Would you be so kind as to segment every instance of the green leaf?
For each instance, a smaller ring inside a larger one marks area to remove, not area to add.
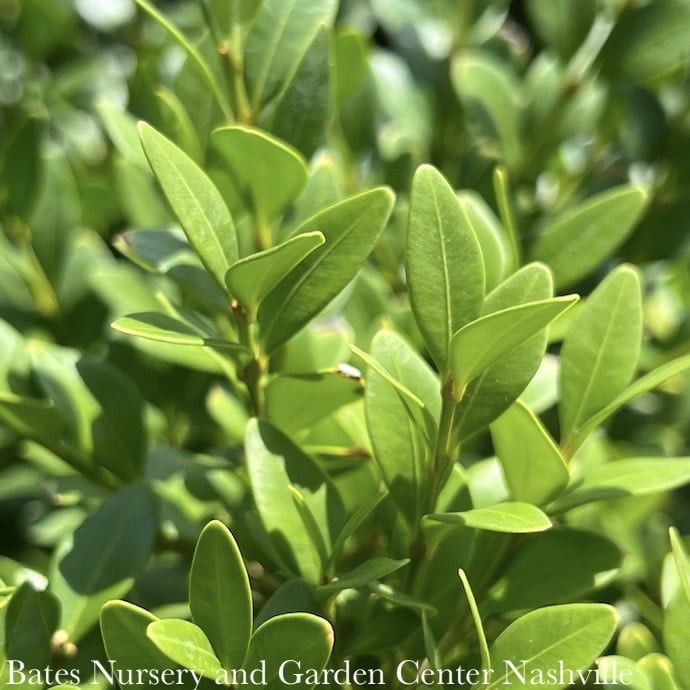
[[[648,202],[648,194],[644,190],[627,185],[623,185],[592,197],[556,216],[545,225],[531,251],[531,259],[547,263],[553,271],[557,289],[568,287],[589,274],[607,258],[630,234],[644,213]]]
[[[332,542],[332,535],[340,528],[335,526],[342,518],[342,505],[323,472],[311,457],[305,454],[283,434],[266,422],[253,419],[247,425],[245,437],[245,451],[249,476],[256,506],[263,525],[283,563],[290,571],[299,573],[311,582],[319,582],[322,574],[321,562],[312,540],[294,503],[289,486],[293,485],[300,491],[320,527],[322,537],[328,548]]]
[[[544,355],[547,343],[547,333],[543,331],[488,368],[469,384],[461,402],[457,407],[454,420],[454,428],[460,439],[466,438],[480,431],[507,409],[523,391],[538,369]],[[482,316],[516,305],[550,298],[554,294],[550,271],[542,264],[528,264],[520,269],[487,295],[481,312]]]
[[[289,490],[294,504],[300,516],[303,526],[310,538],[313,546],[318,556],[322,573],[327,571],[329,560],[329,550],[325,543],[321,530],[302,493],[294,485],[289,485]]]
[[[156,92],[157,103],[162,123],[162,128],[173,142],[193,160],[199,164],[203,163],[202,146],[193,124],[186,109],[175,93],[166,87],[159,87]]]
[[[540,532],[548,529],[553,525],[548,517],[537,507],[527,503],[517,502],[507,502],[482,508],[478,508],[460,512],[436,513],[425,516],[426,520],[468,527],[481,530],[519,534],[523,533]]]
[[[456,393],[459,397],[463,393],[466,387],[474,378],[538,334],[578,300],[578,296],[572,295],[518,305],[482,317],[466,325],[454,334],[450,346],[450,368]]]
[[[670,491],[690,482],[690,458],[630,458],[611,461],[585,468],[580,476],[574,476],[571,481],[572,491],[561,497],[550,506],[552,512],[563,512],[576,506],[595,501],[630,496],[643,496]]]
[[[322,24],[331,26],[337,10],[337,0],[316,0],[307,4],[296,0],[264,0],[246,41],[245,54],[245,74],[252,110],[259,114],[268,103],[278,97],[294,74]]]
[[[671,0],[631,8],[623,13],[602,51],[601,60],[607,77],[624,82],[631,81],[651,85],[686,69],[690,59],[690,50],[686,38],[690,29],[690,7],[682,1]]]
[[[327,584],[319,587],[318,591],[325,593],[339,592],[345,589],[362,587],[369,584],[373,581],[378,580],[394,572],[405,566],[409,561],[409,559],[397,560],[385,557],[375,557],[359,564],[355,569]]]
[[[382,478],[398,508],[410,525],[414,524],[421,514],[425,483],[425,463],[435,438],[435,426],[440,414],[441,402],[438,380],[424,360],[395,332],[384,329],[376,334],[371,345],[371,357],[365,358],[369,365],[365,388],[365,415],[376,462]]]
[[[4,660],[16,660],[24,663],[27,668],[43,668],[50,665],[52,660],[51,638],[58,625],[60,605],[55,596],[48,592],[37,592],[29,582],[24,582],[12,595],[4,612],[4,620],[0,619],[0,640],[4,643],[0,649],[0,661],[2,661],[0,672],[0,681],[6,687],[12,685],[9,681],[9,669]]]
[[[559,494],[567,485],[569,478],[568,470],[560,451],[546,429],[528,407],[519,400],[491,425],[491,432],[495,450],[501,462],[512,499],[542,505]]]
[[[226,44],[232,44],[234,39],[233,29],[238,24],[245,33],[261,6],[261,0],[242,0],[238,3],[221,0],[202,0],[211,29],[212,35]]]
[[[447,370],[451,338],[456,331],[479,315],[484,295],[484,267],[481,249],[469,217],[451,187],[436,169],[427,164],[417,169],[412,182],[405,263],[411,305],[416,320],[434,361],[442,372]]]
[[[183,235],[176,227],[175,230],[128,230],[117,235],[113,241],[113,246],[131,261],[147,271],[165,273],[172,267],[178,264],[189,263],[195,259],[193,251]]]
[[[238,258],[237,238],[233,221],[218,190],[199,166],[173,143],[146,123],[139,123],[139,133],[146,157],[172,209],[179,221],[190,243],[206,268],[221,288],[225,291],[225,275],[228,269]]]
[[[104,101],[96,104],[96,110],[102,121],[107,133],[116,149],[125,161],[129,162],[150,175],[150,167],[142,148],[137,128],[137,121],[133,116],[109,103]]]
[[[572,436],[587,419],[604,408],[623,390],[633,377],[639,357],[642,334],[642,311],[640,282],[637,272],[629,266],[621,266],[610,274],[592,293],[568,330],[561,353],[560,391],[561,395],[559,409],[562,445],[567,446]]]
[[[322,25],[309,45],[298,67],[286,83],[278,99],[263,111],[258,125],[269,130],[279,137],[289,142],[309,157],[324,143],[331,120],[331,78],[332,64],[330,31],[326,25]]]
[[[451,80],[456,93],[472,119],[480,125],[490,138],[496,141],[497,149],[493,155],[504,160],[510,169],[518,164],[522,156],[521,111],[519,100],[520,89],[513,74],[507,70],[505,64],[487,53],[473,52],[465,50],[458,54],[451,63]]]
[[[652,653],[645,656],[638,661],[638,666],[646,675],[649,678],[654,690],[679,690],[680,686],[675,679],[674,669],[669,658],[663,654],[657,653]]]
[[[302,685],[293,676],[301,670],[310,669],[321,670],[326,666],[333,647],[334,638],[331,626],[325,619],[308,613],[288,613],[271,618],[257,628],[252,637],[248,656],[244,666],[248,671],[259,668],[261,663],[265,662],[265,681],[261,685],[269,690],[283,690],[287,683],[308,689],[313,685],[308,683]],[[278,676],[280,664],[283,664],[283,680]]]
[[[370,254],[388,219],[392,209],[394,197],[389,188],[375,188],[329,207],[306,222],[298,229],[301,234],[320,231],[326,239],[326,244],[314,251],[296,268],[266,297],[259,310],[258,319],[261,329],[261,339],[267,352],[271,353],[292,336],[327,305],[355,276]]]
[[[363,393],[363,382],[357,371],[351,372],[344,367],[311,374],[284,374],[271,379],[265,388],[266,418],[286,433],[291,434],[310,427],[339,408],[360,399]]]
[[[144,483],[136,483],[110,497],[86,519],[58,551],[50,577],[50,589],[60,600],[62,609],[60,627],[66,631],[71,641],[77,641],[97,620],[101,606],[107,601],[127,593],[148,559],[158,528],[158,514],[155,496]]]
[[[170,659],[184,668],[193,670],[214,681],[223,671],[220,661],[215,655],[210,643],[203,631],[197,626],[189,621],[177,619],[154,620],[147,626],[146,635],[162,653]],[[218,614],[223,615],[219,610]]]
[[[222,167],[215,172],[215,177],[224,183],[217,186],[224,191],[225,197],[232,210],[245,210],[259,223],[268,224],[283,213],[298,196],[307,182],[307,169],[305,161],[300,153],[280,140],[259,129],[242,126],[233,126],[213,130],[210,144],[222,163]]]
[[[529,0],[524,4],[527,14],[541,41],[557,52],[564,61],[568,60],[577,50],[585,38],[595,18],[597,8],[595,0],[583,0],[575,5],[569,0],[552,0],[546,3],[536,0]]]
[[[673,668],[681,686],[687,690],[690,671],[690,658],[687,653],[690,642],[690,627],[686,624],[690,617],[690,602],[683,591],[678,591],[665,609],[663,620],[663,638],[664,648],[673,665]]]
[[[145,669],[165,670],[173,666],[170,659],[157,648],[146,635],[147,625],[159,619],[148,611],[125,601],[116,600],[105,603],[100,612],[100,623],[103,640],[108,659],[116,662],[117,668],[123,671]]]
[[[63,415],[59,412],[51,401],[23,397],[7,392],[0,391],[0,423],[15,434],[29,438],[54,442],[61,434],[66,425]]]
[[[608,645],[616,629],[618,616],[612,607],[602,604],[569,604],[538,609],[519,618],[501,633],[491,648],[494,673],[487,690],[495,690],[509,684],[515,687],[563,688],[570,685],[567,671],[585,672]],[[564,670],[564,682],[558,677],[552,681],[547,674],[549,670],[559,669],[561,663]]]
[[[563,445],[564,455],[571,457],[584,440],[599,426],[611,416],[634,399],[659,386],[666,381],[690,369],[690,354],[673,360],[656,368],[632,383],[611,402],[584,422],[579,429],[573,430],[567,443]]]
[[[210,641],[224,668],[240,668],[247,653],[252,626],[252,602],[249,580],[240,551],[231,533],[220,521],[214,520],[204,527],[197,543],[190,573],[189,592],[189,602],[193,620],[204,632]]]
[[[678,532],[675,528],[669,528],[669,535],[673,557],[675,563],[682,589],[688,602],[690,602],[690,559]]]
[[[241,259],[230,267],[226,276],[227,286],[230,292],[251,315],[255,314],[261,301],[293,270],[314,251],[325,243],[324,235],[318,231],[298,235],[277,246]]]
[[[480,245],[485,272],[486,286],[487,291],[492,290],[503,281],[507,274],[511,261],[509,248],[506,234],[500,223],[491,209],[479,194],[471,190],[463,190],[457,194],[460,205]]]
[[[482,610],[487,614],[532,609],[573,600],[609,583],[619,568],[622,556],[618,547],[608,539],[597,534],[569,528],[557,528],[530,537],[519,544],[509,560],[502,568],[499,576],[487,594]]]

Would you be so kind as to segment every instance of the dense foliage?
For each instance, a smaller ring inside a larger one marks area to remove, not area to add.
[[[271,687],[482,687],[604,684],[650,690],[690,690],[690,557],[682,534],[690,530],[687,511],[690,341],[690,2],[686,0],[310,0],[135,0],[0,0],[0,677],[3,687],[156,687]]]

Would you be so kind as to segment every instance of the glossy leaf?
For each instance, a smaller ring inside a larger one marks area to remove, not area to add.
[[[312,232],[298,235],[274,247],[241,259],[232,265],[226,275],[226,283],[230,292],[250,314],[255,314],[261,301],[296,267],[315,250],[326,242],[322,233]]]
[[[126,594],[148,559],[158,528],[158,515],[155,497],[146,485],[137,483],[117,493],[108,499],[82,523],[58,553],[50,578],[50,591],[58,597],[61,603],[60,628],[66,631],[71,641],[77,641],[97,620],[101,606],[107,601]]]
[[[228,269],[238,258],[237,238],[233,220],[217,189],[200,167],[178,147],[147,124],[139,123],[139,132],[144,151],[151,167],[173,211],[202,262],[221,288],[225,289],[225,275]]]
[[[521,533],[539,532],[551,528],[551,522],[547,516],[535,506],[527,503],[517,502],[507,502],[482,508],[477,508],[460,512],[436,513],[426,516],[427,520],[494,532]]]
[[[488,593],[482,610],[489,614],[531,609],[569,601],[607,584],[615,575],[621,563],[622,554],[617,546],[607,538],[594,533],[568,528],[557,528],[530,537],[519,544]]]
[[[207,678],[214,680],[222,673],[222,666],[215,654],[207,637],[199,627],[189,621],[177,619],[154,620],[147,626],[146,635],[163,654],[181,667],[191,669]]]
[[[607,646],[616,629],[617,615],[612,607],[602,604],[569,604],[538,609],[519,618],[501,633],[492,646],[491,651],[494,672],[487,690],[494,690],[508,684],[519,687],[563,688],[569,685],[567,673],[563,673],[564,683],[558,677],[552,681],[547,675],[547,671],[562,668],[573,672],[586,671]]]
[[[326,237],[326,244],[313,252],[270,293],[261,305],[258,318],[261,329],[261,339],[266,349],[270,353],[287,340],[319,312],[352,280],[371,252],[389,217],[393,203],[393,194],[388,188],[375,188],[330,207],[314,216],[298,229],[301,234],[319,231]]]
[[[298,489],[306,501],[320,528],[323,539],[328,548],[332,542],[332,533],[340,528],[337,524],[342,518],[342,506],[333,488],[327,481],[323,472],[313,459],[305,454],[285,436],[265,421],[250,420],[247,426],[245,438],[245,449],[248,470],[255,502],[263,525],[274,546],[287,568],[302,575],[311,582],[318,582],[322,573],[321,561],[290,492],[290,484]]]
[[[541,231],[531,253],[531,259],[544,262],[551,266],[557,289],[570,286],[590,273],[624,242],[642,216],[648,203],[648,194],[641,189],[625,185],[594,196],[550,220]]]
[[[690,458],[629,458],[614,460],[582,469],[581,476],[576,476],[571,480],[572,491],[555,501],[550,509],[558,511],[568,510],[575,506],[594,501],[631,496],[644,496],[673,490],[690,482]]]
[[[484,295],[484,267],[481,249],[470,220],[451,187],[436,169],[427,164],[417,169],[412,183],[405,264],[410,300],[415,318],[437,367],[442,371],[447,370],[451,338],[456,331],[479,315]]]
[[[560,451],[548,432],[531,410],[518,400],[490,426],[495,450],[501,462],[513,500],[542,505],[560,493],[567,485],[569,478],[568,470]]]
[[[409,559],[397,560],[384,557],[376,557],[360,563],[355,569],[350,572],[338,577],[333,581],[320,587],[318,591],[331,593],[341,591],[345,589],[362,587],[376,580],[378,580],[394,572],[405,566],[409,561]]]
[[[261,685],[271,690],[282,690],[286,684],[278,675],[279,666],[289,660],[299,660],[302,669],[312,669],[319,670],[325,667],[332,651],[334,639],[333,631],[329,623],[324,619],[308,613],[287,613],[270,619],[257,628],[252,637],[249,653],[244,667],[248,670],[259,668],[261,661],[265,662],[266,668],[265,681]],[[283,667],[284,679],[291,678],[290,674],[300,671],[297,663],[288,663]],[[307,688],[312,686],[306,683],[303,687]]]
[[[463,439],[479,432],[508,408],[523,391],[538,369],[546,350],[547,333],[543,331],[489,367],[469,384],[461,402],[456,408],[454,426],[457,434]],[[532,263],[521,268],[487,295],[481,312],[483,316],[512,306],[550,298],[554,294],[550,271],[542,264]]]
[[[425,461],[433,445],[436,421],[440,413],[440,393],[438,381],[426,363],[402,338],[392,331],[382,330],[373,338],[365,389],[365,410],[368,429],[374,451],[374,457],[382,477],[403,516],[412,525],[419,517],[425,485]]]
[[[450,346],[450,369],[457,394],[463,393],[468,383],[491,366],[539,333],[577,301],[578,296],[566,296],[543,301],[527,303],[489,314],[468,324],[454,334]]]
[[[587,419],[601,410],[626,388],[635,373],[640,350],[642,333],[642,308],[639,276],[631,267],[623,266],[611,273],[590,296],[568,331],[561,351],[560,398],[559,412],[563,445],[567,444],[570,438]]]
[[[216,654],[225,668],[240,668],[247,653],[252,626],[252,602],[249,580],[240,551],[231,533],[220,521],[215,520],[207,524],[198,539],[190,572],[189,595],[190,608],[194,622],[202,629],[210,641]]]
[[[280,140],[258,129],[238,125],[214,130],[211,136],[211,144],[222,164],[215,179],[224,182],[218,185],[223,192],[232,210],[245,210],[260,223],[267,224],[283,213],[304,188],[307,180],[307,170],[305,160],[297,151]]]

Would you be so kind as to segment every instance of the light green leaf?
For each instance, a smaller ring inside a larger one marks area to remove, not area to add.
[[[539,333],[579,299],[576,295],[562,297],[523,304],[489,314],[469,323],[454,334],[450,346],[450,368],[456,395],[461,396],[469,382],[491,366]]]
[[[153,621],[147,625],[146,635],[162,653],[170,659],[184,668],[191,669],[214,681],[222,671],[222,665],[216,656],[208,639],[201,628],[188,621],[179,619],[165,619]],[[219,610],[218,615],[223,615]]]
[[[437,609],[433,606],[427,603],[409,595],[394,589],[388,585],[383,584],[377,581],[368,582],[367,588],[378,597],[399,607],[410,609],[416,612],[433,616],[437,614]]]
[[[321,670],[326,666],[333,647],[334,637],[331,625],[323,618],[307,613],[288,613],[271,618],[257,628],[252,637],[249,652],[244,667],[249,671],[260,667],[261,662],[265,663],[266,670],[264,687],[270,690],[283,690],[287,683],[301,685],[294,677],[300,670],[309,669]],[[278,668],[283,664],[283,681],[278,675]],[[308,689],[313,686],[307,683],[300,686]]]
[[[268,103],[279,96],[294,73],[322,24],[331,26],[337,10],[337,0],[317,0],[307,3],[296,0],[264,0],[246,41],[245,64],[245,73],[252,110],[259,114]]]
[[[231,293],[250,314],[255,314],[261,301],[297,266],[310,254],[325,243],[324,235],[318,231],[298,235],[277,246],[241,259],[230,267],[226,276],[227,286]]]
[[[518,400],[500,417],[490,427],[495,450],[501,462],[512,499],[542,505],[557,495],[567,486],[569,475],[567,467],[561,453],[549,433],[528,407]]]
[[[508,562],[502,567],[500,575],[489,590],[482,610],[487,614],[491,614],[530,609],[569,601],[607,584],[615,575],[621,563],[622,554],[617,546],[607,538],[596,534],[569,528],[557,528],[530,537],[519,544]]]
[[[646,675],[649,678],[654,690],[680,690],[680,686],[676,680],[673,666],[669,658],[663,654],[657,653],[652,653],[645,656],[638,661],[638,666]]]
[[[527,503],[517,502],[507,502],[483,508],[478,508],[460,512],[437,513],[426,516],[425,520],[463,526],[481,530],[519,534],[544,531],[551,527],[551,520],[537,507]]]
[[[522,156],[521,133],[521,110],[519,100],[520,90],[516,79],[506,68],[505,64],[487,53],[460,51],[451,64],[451,78],[453,86],[460,100],[469,114],[471,119],[478,123],[491,139],[495,139],[498,147],[494,154],[498,158],[503,158],[510,169],[518,164]]]
[[[223,184],[217,184],[223,190],[231,210],[245,210],[259,223],[268,224],[282,214],[301,192],[307,182],[307,169],[305,161],[300,153],[280,140],[259,129],[236,125],[213,130],[211,137],[211,145],[221,162],[222,167],[214,171],[216,179],[222,180]]]
[[[162,123],[161,127],[172,141],[193,160],[198,164],[203,164],[202,146],[193,124],[185,107],[176,94],[166,87],[159,87],[155,93],[158,103],[158,107]]]
[[[150,174],[150,167],[142,148],[137,129],[137,121],[132,115],[105,101],[97,104],[96,109],[105,127],[107,133],[123,160]]]
[[[66,420],[51,401],[18,396],[12,393],[0,391],[0,424],[17,435],[38,440],[47,440],[54,442],[61,434],[66,425]]]
[[[417,322],[434,361],[442,372],[448,368],[450,343],[454,333],[479,315],[484,295],[485,276],[481,249],[469,217],[450,186],[436,169],[424,164],[416,172],[412,182],[405,263],[411,306]]]
[[[232,44],[235,38],[233,31],[234,27],[239,25],[245,33],[261,6],[261,0],[240,0],[240,2],[228,2],[228,0],[202,0],[213,36],[226,45]]]
[[[441,405],[438,380],[424,360],[395,332],[384,329],[375,335],[371,345],[371,357],[360,353],[369,364],[365,387],[365,411],[368,429],[374,451],[374,457],[382,477],[401,513],[411,525],[420,517],[425,486],[425,463],[434,442]]]
[[[190,573],[189,588],[189,604],[194,622],[205,632],[224,668],[240,668],[246,656],[252,628],[252,602],[249,580],[240,551],[234,538],[227,528],[217,519],[206,525],[202,531],[197,543]]]
[[[285,567],[290,571],[299,573],[312,583],[318,582],[322,575],[322,565],[312,540],[294,503],[290,489],[291,484],[300,491],[316,520],[327,548],[332,544],[333,535],[339,531],[342,518],[342,505],[334,489],[316,462],[279,431],[266,422],[253,419],[247,425],[245,437],[245,451],[249,476],[256,506],[262,523]]]
[[[573,430],[567,443],[563,445],[564,453],[567,457],[571,457],[584,440],[599,426],[612,415],[636,398],[657,387],[666,381],[690,369],[690,355],[686,355],[661,365],[632,383],[619,395],[615,399],[584,422],[579,429]]]
[[[331,301],[355,276],[370,254],[388,219],[392,209],[394,197],[390,189],[379,187],[354,196],[326,209],[310,219],[298,229],[301,234],[319,231],[326,237],[326,244],[313,252],[278,285],[264,300],[259,310],[258,319],[261,329],[261,339],[267,352],[271,353],[292,336]]]
[[[690,626],[686,625],[690,617],[690,602],[683,591],[678,591],[666,607],[664,612],[663,623],[663,638],[664,648],[673,665],[674,670],[681,686],[687,690],[690,671],[690,657],[687,652],[690,644]]]
[[[629,266],[621,266],[606,277],[589,297],[568,331],[561,351],[560,394],[559,413],[560,417],[562,445],[567,447],[572,436],[585,421],[608,405],[623,390],[633,377],[639,356],[642,336],[642,311],[640,282],[637,272]]]
[[[627,238],[643,215],[648,202],[648,195],[644,190],[627,185],[623,185],[591,197],[585,201],[565,211],[549,221],[541,231],[531,253],[532,259],[545,262],[552,268],[557,289],[561,289],[569,286],[588,275],[608,257]]]
[[[686,598],[690,603],[690,559],[683,543],[677,529],[672,526],[669,530],[669,534],[673,556],[681,585]]]
[[[178,147],[146,123],[139,123],[139,133],[146,157],[171,207],[189,240],[204,265],[222,289],[226,290],[224,279],[228,269],[238,258],[238,251],[235,227],[229,212],[217,189],[201,168]]]
[[[558,682],[560,678],[550,681],[547,675],[548,670],[559,669],[560,663],[565,670],[585,672],[608,645],[616,629],[618,616],[613,608],[604,604],[569,604],[538,609],[519,618],[501,633],[491,648],[494,673],[487,690],[496,690],[508,684],[517,687],[563,688],[569,685],[567,672],[563,674],[565,682]]]
[[[546,349],[547,333],[543,331],[492,365],[470,383],[455,413],[454,428],[460,439],[464,439],[482,430],[508,408],[523,391],[537,371]],[[544,264],[532,263],[521,268],[486,296],[481,312],[482,316],[516,305],[547,299],[554,295],[550,271]]]
[[[142,483],[136,483],[110,497],[84,521],[57,553],[50,576],[50,591],[58,597],[61,603],[61,628],[67,632],[71,641],[75,642],[86,633],[97,620],[101,606],[109,600],[126,594],[148,559],[158,528],[158,513],[156,499],[148,486]]]
[[[382,578],[400,569],[408,563],[409,559],[396,560],[384,557],[376,557],[361,563],[353,570],[346,574],[341,576],[329,583],[320,587],[318,591],[325,593],[334,593],[345,589],[362,587],[374,581]]]
[[[595,501],[630,496],[644,496],[673,490],[690,482],[690,458],[630,458],[611,461],[585,468],[580,476],[576,476],[571,480],[572,490],[549,506],[552,512],[563,512],[576,506]]]
[[[224,340],[203,331],[199,324],[191,325],[187,322],[175,318],[166,314],[154,312],[146,312],[124,316],[111,323],[111,327],[119,332],[156,341],[186,346],[205,346],[225,350],[241,352],[247,350],[240,344]]]

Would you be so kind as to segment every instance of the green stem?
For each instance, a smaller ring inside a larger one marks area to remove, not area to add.
[[[255,316],[247,312],[237,303],[233,303],[232,308],[237,320],[240,342],[248,348],[252,354],[252,358],[241,373],[241,378],[247,388],[253,413],[257,418],[263,415],[265,406],[264,385],[264,380],[268,367],[267,359],[256,340],[255,325]]]
[[[499,166],[494,169],[493,180],[494,190],[501,220],[508,236],[509,243],[512,257],[513,271],[517,270],[521,265],[522,259],[518,228],[510,199],[510,185],[507,171],[503,166]]]

